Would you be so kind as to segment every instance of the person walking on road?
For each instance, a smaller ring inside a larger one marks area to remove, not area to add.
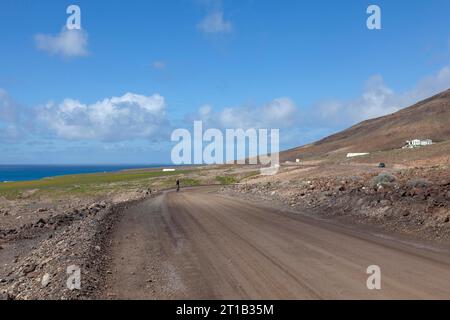
[[[177,190],[175,191],[179,192],[180,188],[180,180],[178,179],[176,180]]]

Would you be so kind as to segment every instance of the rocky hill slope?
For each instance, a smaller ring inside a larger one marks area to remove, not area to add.
[[[392,114],[377,118],[364,121],[345,130],[325,138],[315,143],[282,152],[279,157],[283,160],[294,160],[297,158],[314,157],[340,153],[344,154],[354,152],[370,152],[388,150],[401,148],[404,144],[406,140],[429,138],[436,142],[440,142],[450,140],[450,89],[409,107]]]

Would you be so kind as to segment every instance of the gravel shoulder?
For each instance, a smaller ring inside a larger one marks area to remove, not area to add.
[[[47,300],[92,299],[102,283],[108,261],[106,250],[109,244],[109,235],[112,228],[121,214],[127,206],[142,199],[142,195],[133,198],[117,202],[96,202],[56,214],[50,214],[46,217],[38,218],[36,222],[15,227],[13,232],[4,232],[0,239],[0,299],[31,300]],[[72,276],[76,276],[77,269],[80,273],[80,288],[68,286],[68,282],[73,285],[77,283]]]
[[[427,167],[404,167],[396,166],[382,170],[371,164],[348,164],[346,165],[300,166],[294,167],[275,176],[253,178],[238,184],[222,188],[220,193],[246,200],[262,202],[303,214],[307,212],[315,216],[366,226],[375,226],[390,233],[407,235],[416,238],[447,243],[450,239],[450,167],[446,165]]]

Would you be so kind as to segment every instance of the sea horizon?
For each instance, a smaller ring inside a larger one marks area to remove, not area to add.
[[[38,180],[49,177],[77,174],[116,172],[124,170],[135,169],[146,169],[162,167],[175,166],[172,164],[0,164],[0,182],[4,183],[9,182],[34,180]]]

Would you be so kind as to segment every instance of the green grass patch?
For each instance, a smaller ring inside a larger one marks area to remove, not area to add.
[[[23,194],[18,190],[6,190],[4,191],[0,191],[0,194],[4,197],[9,200],[13,200],[21,196]]]
[[[189,173],[192,170],[180,170],[182,171],[166,172],[159,171],[137,172],[125,172],[105,173],[85,174],[69,175],[47,178],[39,180],[2,183],[0,183],[0,194],[5,196],[12,197],[20,195],[21,192],[34,189],[43,190],[59,190],[72,191],[75,193],[88,193],[94,188],[100,185],[105,185],[114,184],[118,185],[133,182],[137,182],[148,179]]]
[[[164,188],[176,188],[176,180],[179,179],[180,179],[180,186],[182,187],[197,186],[201,185],[201,181],[196,179],[190,178],[180,178],[178,177],[176,178],[171,178],[167,179],[162,182]]]
[[[234,176],[217,176],[216,179],[219,182],[224,185],[234,184],[238,182],[238,179]]]
[[[201,185],[201,182],[199,180],[190,178],[180,179],[180,183],[182,187],[185,186],[197,186]]]
[[[241,180],[257,176],[258,176],[262,173],[259,171],[253,171],[246,173],[242,178]]]

